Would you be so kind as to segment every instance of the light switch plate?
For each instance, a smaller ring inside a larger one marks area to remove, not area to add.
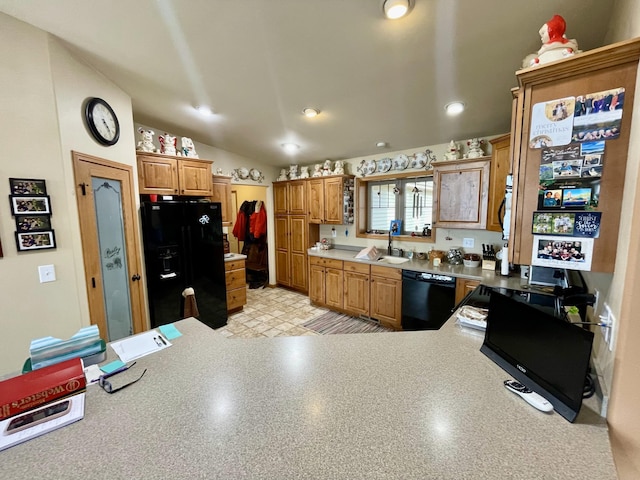
[[[40,283],[52,282],[56,280],[56,277],[54,265],[42,265],[38,267]]]
[[[463,238],[463,247],[466,248],[473,248],[475,244],[475,239],[473,238]]]

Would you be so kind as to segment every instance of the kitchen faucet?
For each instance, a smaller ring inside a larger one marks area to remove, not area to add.
[[[393,251],[392,246],[392,231],[390,228],[388,238],[388,255],[390,255],[391,256]]]

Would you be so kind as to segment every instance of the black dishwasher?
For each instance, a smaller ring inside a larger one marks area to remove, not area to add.
[[[455,278],[445,275],[403,270],[402,275],[402,329],[407,330],[438,330],[452,314],[452,310],[455,305]]]

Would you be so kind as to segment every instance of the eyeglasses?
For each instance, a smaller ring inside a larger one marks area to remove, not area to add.
[[[136,379],[122,386],[115,388],[106,379],[124,371],[134,366],[136,362],[135,362],[129,366],[118,369],[113,372],[100,376],[98,381],[101,388],[110,394],[114,393],[123,389],[139,381],[146,373],[147,369],[144,370],[140,376]]]

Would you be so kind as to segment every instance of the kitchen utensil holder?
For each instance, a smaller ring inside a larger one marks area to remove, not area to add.
[[[482,269],[485,270],[491,270],[495,271],[496,267],[496,261],[494,260],[489,260],[483,259],[482,262]]]

